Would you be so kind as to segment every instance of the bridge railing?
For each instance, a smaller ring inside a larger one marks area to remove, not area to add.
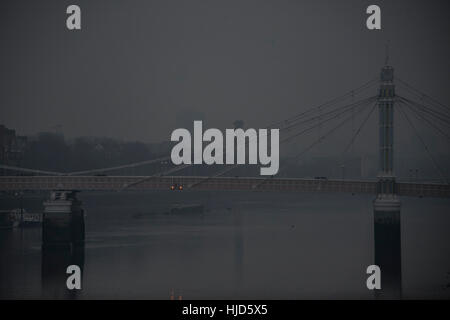
[[[184,190],[232,190],[305,192],[336,192],[364,194],[376,194],[377,181],[340,180],[287,178],[273,178],[269,179],[257,177],[216,177],[206,180],[201,176],[173,176],[151,177],[140,183],[133,185],[136,181],[139,181],[146,177],[138,176],[0,176],[0,191],[31,190],[65,190],[120,191],[125,189],[130,190],[169,190],[173,184],[182,185]],[[442,184],[407,183],[398,183],[397,188],[399,196],[428,197],[450,197],[450,185]]]

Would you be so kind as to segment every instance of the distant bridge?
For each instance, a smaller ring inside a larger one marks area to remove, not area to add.
[[[202,176],[164,176],[160,177],[144,176],[0,176],[0,191],[68,190],[91,191],[119,191],[124,189],[137,190],[169,190],[175,184],[183,186],[183,190],[206,190],[210,191],[219,190],[278,191],[297,192],[334,192],[377,195],[377,181],[339,180],[291,178],[234,177],[212,177],[206,179]],[[435,197],[450,198],[450,185],[447,184],[396,182],[397,194],[401,196],[420,197]]]
[[[365,127],[372,114],[378,109],[378,135],[379,167],[376,180],[356,180],[319,178],[314,179],[271,177],[250,177],[230,176],[225,174],[235,169],[238,165],[228,166],[210,176],[174,176],[175,172],[189,168],[193,164],[186,164],[167,168],[168,157],[148,160],[130,164],[72,172],[55,172],[9,166],[7,163],[0,165],[0,170],[22,172],[34,176],[0,176],[0,192],[35,191],[33,190],[52,191],[49,201],[44,202],[43,245],[48,246],[64,244],[71,248],[84,241],[84,216],[80,201],[76,197],[76,191],[168,190],[167,192],[184,192],[188,190],[210,191],[227,190],[263,192],[292,192],[370,194],[376,196],[373,203],[374,213],[374,263],[383,270],[384,290],[379,297],[401,297],[402,284],[401,235],[401,203],[398,196],[417,197],[433,197],[450,198],[450,180],[416,127],[425,124],[442,138],[450,142],[450,108],[416,89],[402,80],[398,79],[403,88],[413,95],[412,99],[397,94],[394,82],[394,70],[388,63],[388,54],[385,65],[381,71],[378,91],[377,95],[354,102],[353,97],[377,83],[376,78],[345,94],[316,107],[309,109],[282,121],[271,124],[269,128],[278,128],[284,134],[280,143],[289,143],[318,129],[319,137],[290,159],[297,163],[303,156],[329,136],[333,136],[347,123],[352,122],[352,138],[342,151],[341,158],[351,149],[358,135]],[[420,143],[424,149],[443,183],[438,184],[425,181],[419,183],[416,174],[416,182],[398,182],[394,170],[394,114],[398,111],[410,128],[415,137],[414,143]],[[149,176],[103,175],[107,172],[131,169],[142,166],[160,164],[159,172]],[[353,126],[354,115],[366,113],[357,130]],[[323,124],[335,124],[335,120],[340,121],[322,134]],[[350,103],[342,104],[350,99]]]
[[[287,119],[273,123],[267,128],[278,128],[283,134],[280,144],[289,143],[318,129],[320,136],[290,159],[295,162],[328,137],[336,135],[336,131],[352,121],[352,137],[343,150],[342,157],[351,149],[360,132],[365,128],[367,122],[378,107],[379,165],[378,175],[375,180],[340,180],[269,177],[232,177],[226,174],[235,169],[238,165],[227,166],[222,170],[210,176],[174,176],[175,173],[190,167],[194,164],[185,164],[167,168],[165,164],[171,158],[167,156],[139,162],[110,167],[71,172],[57,172],[11,166],[7,164],[0,164],[1,170],[30,174],[34,176],[0,176],[0,191],[63,190],[86,190],[119,191],[127,189],[132,190],[169,190],[176,184],[184,189],[199,190],[243,190],[266,191],[319,192],[340,192],[376,195],[382,203],[385,199],[388,203],[397,196],[430,197],[450,197],[450,180],[416,127],[417,124],[426,124],[438,135],[450,142],[450,137],[447,132],[450,127],[450,108],[416,89],[401,79],[397,79],[401,87],[414,97],[407,97],[397,94],[394,82],[394,70],[388,63],[388,54],[386,64],[381,70],[380,79],[373,79],[359,87],[320,105],[306,110]],[[432,183],[425,180],[420,184],[416,176],[416,183],[398,182],[394,172],[394,111],[398,111],[412,130],[417,142],[423,146],[443,184]],[[162,165],[157,173],[150,176],[139,176],[117,175],[117,172],[149,165]],[[353,101],[355,94],[360,94],[379,83],[377,95]],[[354,117],[359,114],[363,117],[357,131],[353,126]],[[335,120],[339,123],[322,133],[322,125],[335,124]],[[115,175],[99,176],[108,172],[116,172]],[[280,167],[280,173],[286,167]]]

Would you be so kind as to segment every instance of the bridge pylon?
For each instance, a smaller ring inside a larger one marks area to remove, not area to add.
[[[394,128],[394,106],[395,96],[394,73],[393,67],[389,66],[386,60],[386,65],[382,68],[381,73],[380,86],[378,96],[379,122],[379,168],[377,188],[377,196],[373,203],[374,207],[374,232],[375,264],[379,266],[381,270],[381,290],[376,291],[376,297],[384,299],[396,298],[400,298],[402,294],[401,251],[401,236],[400,215],[401,203],[397,195],[396,178],[394,172],[393,150]]]

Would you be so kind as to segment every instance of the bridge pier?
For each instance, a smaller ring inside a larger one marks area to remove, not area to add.
[[[81,245],[84,243],[85,232],[84,219],[84,212],[81,206],[81,202],[76,197],[76,191],[52,191],[49,200],[44,202],[44,214],[42,232],[43,247],[70,247]]]
[[[381,270],[381,290],[376,290],[376,297],[384,299],[399,299],[402,295],[401,262],[401,238],[400,209],[401,205],[397,195],[397,186],[394,171],[394,108],[395,98],[394,69],[388,65],[388,57],[386,57],[386,64],[381,71],[379,92],[378,97],[379,119],[379,158],[380,170],[378,175],[377,192],[377,197],[374,202],[374,234],[375,264],[379,266]]]
[[[44,297],[53,299],[62,297],[73,298],[77,295],[76,290],[68,290],[65,285],[67,277],[66,270],[69,265],[77,265],[83,271],[84,261],[84,239],[85,235],[84,216],[84,212],[81,206],[81,202],[76,197],[76,191],[52,191],[50,195],[50,199],[44,202],[44,214],[42,230],[42,281]]]
[[[401,249],[401,230],[400,217],[401,205],[400,201],[396,195],[385,195],[381,194],[375,199],[373,204],[374,208],[374,238],[375,264],[379,266],[381,270],[381,290],[376,290],[375,294],[376,298],[385,299],[399,299],[402,295]]]
[[[66,272],[68,266],[75,265],[79,267],[81,271],[81,283],[83,288],[84,262],[85,256],[84,245],[82,244],[71,246],[43,246],[41,258],[41,280],[43,299],[58,299],[65,298],[67,299],[76,298],[78,294],[78,290],[69,290],[66,285],[66,281],[69,275]]]

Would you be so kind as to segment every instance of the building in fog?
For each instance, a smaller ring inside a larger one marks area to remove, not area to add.
[[[20,166],[24,158],[25,149],[27,144],[27,136],[17,136],[15,130],[9,129],[3,125],[0,125],[0,163],[5,165],[16,166]]]

